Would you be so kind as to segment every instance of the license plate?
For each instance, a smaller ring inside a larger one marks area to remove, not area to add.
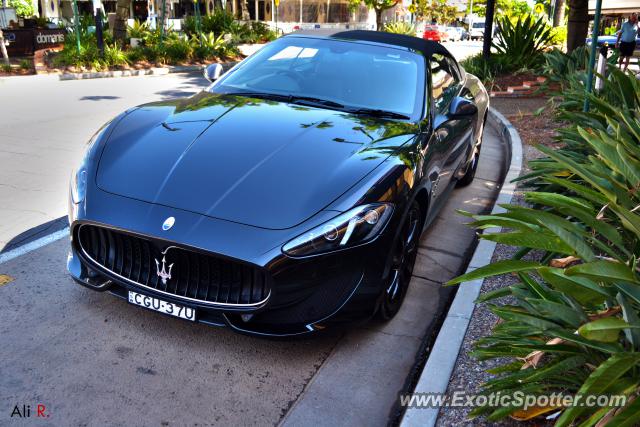
[[[186,307],[135,292],[129,290],[128,295],[128,299],[129,303],[147,308],[159,312],[184,319],[186,320],[195,321],[195,308]]]

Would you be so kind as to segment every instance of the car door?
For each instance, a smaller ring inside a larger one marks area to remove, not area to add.
[[[432,127],[433,131],[430,141],[431,148],[437,152],[436,156],[439,160],[439,168],[437,177],[431,173],[430,178],[434,179],[432,189],[432,200],[439,201],[440,197],[452,182],[454,174],[468,150],[465,143],[465,128],[468,124],[468,120],[454,118],[451,114],[450,109],[452,101],[459,95],[462,89],[462,83],[459,71],[451,58],[441,54],[433,54],[430,59],[432,108]]]

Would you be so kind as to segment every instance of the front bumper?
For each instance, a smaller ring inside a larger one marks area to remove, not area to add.
[[[304,258],[292,258],[282,254],[280,247],[295,231],[264,230],[214,219],[122,198],[114,195],[104,195],[123,209],[110,209],[111,215],[107,215],[104,210],[93,213],[75,211],[71,227],[71,247],[67,264],[70,275],[81,285],[99,291],[106,291],[126,300],[130,290],[195,309],[197,322],[220,326],[225,325],[243,333],[267,336],[290,336],[306,334],[343,324],[364,320],[373,315],[383,288],[383,282],[395,216],[379,237],[368,244],[334,253]],[[150,237],[216,256],[233,259],[263,270],[270,280],[271,292],[264,304],[250,307],[242,306],[218,307],[159,292],[139,284],[126,281],[92,261],[79,247],[77,231],[81,225],[88,223]],[[159,221],[133,221],[143,210],[146,218],[152,217],[165,218],[170,215],[177,217],[176,226],[184,227],[185,233],[163,233],[158,225]],[[129,213],[124,218],[117,213],[124,211]],[[264,251],[265,246],[273,249]]]

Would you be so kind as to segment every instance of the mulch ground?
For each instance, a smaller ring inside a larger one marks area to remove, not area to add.
[[[509,86],[520,86],[525,81],[536,81],[536,74],[526,72],[524,73],[510,74],[506,75],[498,76],[493,80],[492,87],[491,89],[495,91],[506,91]]]
[[[543,145],[554,149],[561,148],[564,144],[554,139],[557,134],[557,129],[563,125],[555,119],[555,109],[550,103],[549,105],[540,112],[534,112],[507,116],[518,132],[524,144],[535,146],[536,145]]]

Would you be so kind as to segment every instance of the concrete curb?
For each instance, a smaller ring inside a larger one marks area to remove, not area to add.
[[[124,77],[129,77],[155,75],[165,75],[173,73],[182,73],[200,71],[206,66],[204,65],[189,65],[187,66],[178,66],[156,67],[138,70],[122,70],[98,72],[70,73],[64,73],[59,76],[59,80],[79,80],[103,78]],[[238,63],[237,61],[221,63],[225,71]]]
[[[473,281],[461,283],[440,330],[413,393],[442,394],[446,393],[449,381],[475,307],[475,302],[479,295],[484,279],[478,279]],[[512,181],[520,175],[523,160],[522,143],[517,131],[505,117],[494,109],[489,109],[488,124],[496,128],[500,136],[507,142],[507,146],[510,150],[510,164],[501,190],[493,207],[492,214],[500,213],[505,211],[499,204],[511,203],[516,186]],[[407,408],[401,422],[401,427],[430,427],[436,424],[440,407],[431,408]],[[480,240],[466,271],[469,272],[490,263],[496,246],[495,242]],[[497,228],[489,231],[498,231],[501,229]]]

